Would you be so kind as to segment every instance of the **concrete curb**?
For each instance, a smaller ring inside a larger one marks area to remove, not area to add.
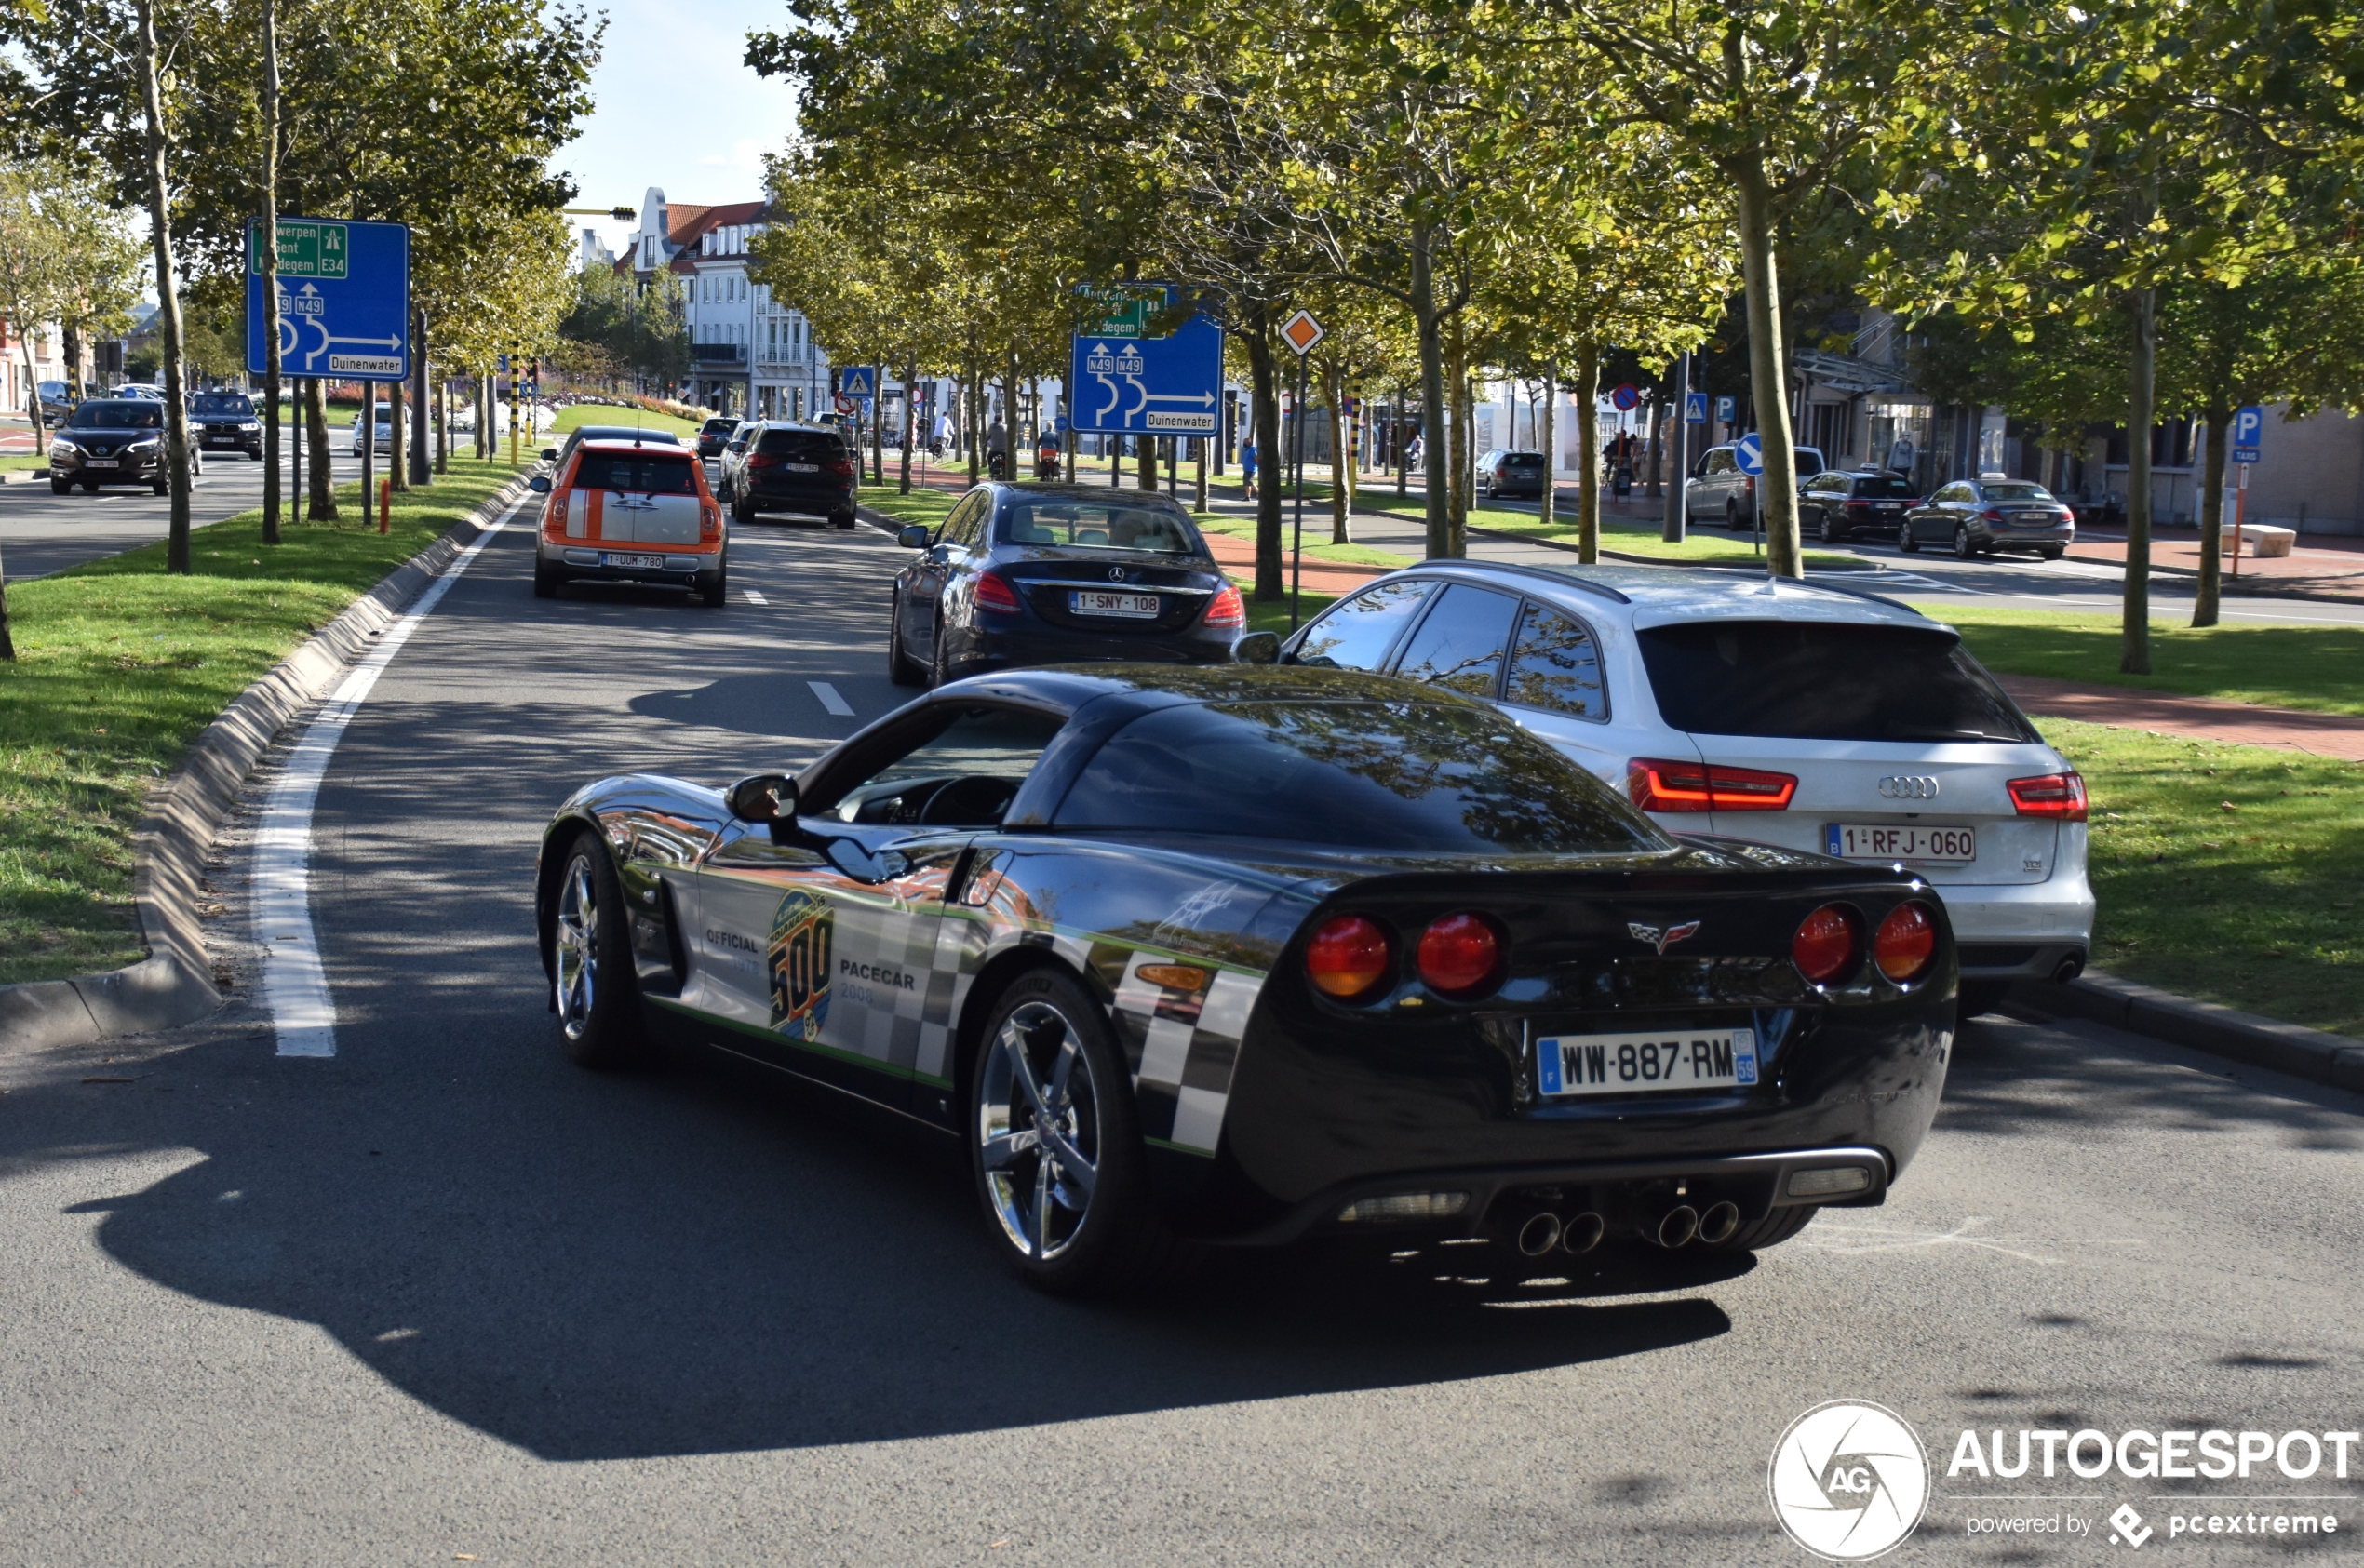
[[[149,801],[147,812],[133,832],[135,908],[148,958],[115,971],[67,980],[0,985],[0,1053],[21,1053],[174,1027],[201,1018],[220,1006],[196,909],[207,853],[256,761],[289,721],[331,688],[424,585],[526,490],[522,474],[425,549],[391,573],[238,697],[193,744],[188,753]]]
[[[2364,1092],[2364,1044],[2350,1038],[2270,1019],[2104,975],[2088,974],[2064,985],[2025,981],[2013,984],[2010,998],[2014,1004],[2043,1014],[2084,1019],[2244,1064],[2344,1089]]]

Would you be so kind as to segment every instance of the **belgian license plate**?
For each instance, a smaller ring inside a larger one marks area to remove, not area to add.
[[[663,567],[663,556],[654,555],[605,553],[601,558],[603,566],[626,569],[648,570],[657,570]]]
[[[1155,618],[1161,612],[1161,598],[1154,595],[1129,594],[1096,591],[1073,591],[1069,596],[1070,611],[1080,614],[1136,618]]]
[[[1977,858],[1977,837],[1975,828],[1959,826],[1887,825],[1833,823],[1826,824],[1827,853],[1841,858],[1887,862],[1898,861],[1967,864]]]
[[[1542,1096],[1553,1098],[1753,1086],[1759,1079],[1753,1028],[1672,1029],[1597,1035],[1543,1036],[1537,1039],[1538,1088]]]
[[[118,466],[117,460],[110,458],[86,458],[82,466],[90,469],[113,469]]]
[[[2015,520],[2019,527],[2049,527],[2056,521],[2051,514],[2031,512],[2017,515]]]
[[[796,462],[790,462],[784,465],[787,471],[795,473],[816,473],[820,471],[818,463]]]

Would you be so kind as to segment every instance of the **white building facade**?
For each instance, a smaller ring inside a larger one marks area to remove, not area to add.
[[[692,364],[686,393],[692,401],[742,416],[808,419],[830,408],[830,363],[801,314],[751,278],[752,246],[768,222],[766,205],[760,201],[712,206],[668,202],[662,188],[651,187],[644,196],[640,220],[619,263],[645,281],[661,268],[672,271],[682,283]]]

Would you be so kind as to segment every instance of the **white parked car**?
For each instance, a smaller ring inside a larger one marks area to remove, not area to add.
[[[2096,904],[2088,876],[2085,784],[1945,626],[1900,604],[1850,591],[1699,570],[1610,566],[1560,569],[1471,562],[1432,562],[1382,578],[1334,606],[1284,644],[1283,661],[1363,668],[1444,686],[1486,700],[1622,791],[1672,832],[1708,833],[1865,862],[1901,863],[1924,876],[1945,901],[1960,948],[1965,1014],[1992,1009],[2011,979],[2072,979],[2089,953]]]
[[[373,444],[375,452],[390,453],[395,449],[392,422],[389,416],[376,421]],[[362,450],[361,421],[357,414],[353,423],[349,448],[351,454],[359,455]]]

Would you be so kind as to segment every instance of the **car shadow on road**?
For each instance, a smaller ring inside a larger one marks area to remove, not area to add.
[[[93,1194],[66,1212],[102,1214],[95,1238],[107,1255],[161,1287],[203,1301],[317,1325],[391,1385],[450,1417],[550,1459],[602,1459],[889,1441],[1233,1402],[1501,1376],[1661,1351],[1728,1333],[1730,1320],[1704,1288],[1752,1266],[1745,1253],[1678,1275],[1594,1266],[1561,1282],[1484,1280],[1476,1265],[1395,1266],[1316,1254],[1223,1256],[1189,1281],[1139,1300],[1082,1304],[1039,1296],[1003,1268],[942,1135],[879,1121],[799,1088],[692,1065],[634,1075],[587,1075],[561,1062],[536,996],[470,1021],[428,1017],[324,1063],[275,1063],[259,1025],[120,1070],[135,1081],[91,1085],[66,1072],[10,1092],[0,1173],[144,1149],[189,1153],[178,1172],[138,1191]]]

